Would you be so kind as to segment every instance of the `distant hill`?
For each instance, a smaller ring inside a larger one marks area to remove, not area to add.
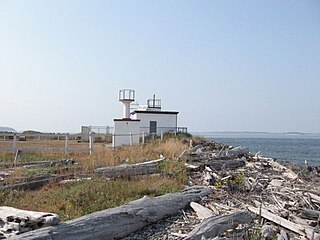
[[[16,132],[16,130],[10,127],[4,127],[0,126],[0,132]]]
[[[40,134],[41,132],[33,130],[26,130],[21,133],[25,134]]]

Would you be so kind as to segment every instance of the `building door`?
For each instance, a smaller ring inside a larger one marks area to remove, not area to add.
[[[157,133],[157,121],[150,121],[150,125],[149,130],[150,130],[150,134],[155,133]]]

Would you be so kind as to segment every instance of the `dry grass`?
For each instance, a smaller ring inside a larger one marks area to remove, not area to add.
[[[65,159],[73,157],[80,158],[87,158],[89,151],[89,144],[85,142],[78,142],[74,140],[68,140],[68,148],[71,149],[68,153],[64,153],[65,141],[63,140],[38,140],[34,140],[22,141],[17,141],[17,149],[29,149],[21,151],[20,161],[35,161],[46,160],[61,159]],[[3,150],[0,154],[0,162],[10,162],[14,160],[15,153],[9,151],[3,152]],[[110,144],[100,143],[95,143],[93,148],[97,151],[102,151],[111,146]],[[0,140],[0,148],[12,148],[12,141],[4,141]],[[31,149],[43,149],[43,151],[37,151]],[[75,151],[71,150],[73,149],[78,149]]]
[[[110,144],[100,143],[94,143],[94,151],[93,155],[89,156],[88,150],[88,143],[84,143],[75,141],[69,141],[69,149],[83,149],[83,151],[69,151],[68,153],[64,153],[64,140],[43,140],[17,141],[17,148],[42,148],[46,150],[40,152],[22,151],[21,155],[19,160],[23,162],[33,161],[63,159],[72,158],[89,162],[93,161],[96,166],[112,166],[121,163],[121,161],[129,158],[131,163],[132,163],[146,159],[152,159],[159,158],[160,153],[167,158],[174,158],[181,153],[181,152],[185,147],[178,139],[170,138],[162,142],[157,139],[152,143],[137,146],[118,148],[115,150],[112,149]],[[15,155],[13,152],[0,152],[0,162],[13,162]],[[0,141],[0,148],[8,148],[12,147],[12,141]]]
[[[33,169],[17,168],[12,172],[12,183],[16,178],[29,179],[43,173],[57,174],[68,173],[93,173],[96,168],[101,167],[118,165],[124,162],[129,163],[134,163],[147,160],[158,159],[162,155],[166,157],[167,161],[163,162],[160,167],[165,174],[127,180],[123,179],[108,181],[103,178],[95,178],[90,181],[82,181],[75,183],[62,186],[53,183],[35,191],[16,191],[0,192],[0,205],[6,205],[18,208],[39,211],[45,211],[58,213],[65,220],[75,218],[96,211],[117,206],[145,195],[158,195],[178,190],[184,187],[187,180],[187,175],[183,163],[177,161],[177,157],[188,147],[182,143],[180,138],[169,138],[162,142],[156,140],[152,143],[130,147],[124,147],[113,150],[102,144],[98,145],[91,157],[86,153],[71,153],[67,154],[61,153],[23,153],[23,155],[29,154],[24,159],[34,160],[53,159],[64,159],[72,157],[77,160],[80,164],[75,166],[66,166]],[[13,154],[7,156],[13,157]]]
[[[155,196],[176,191],[182,188],[184,185],[170,178],[155,176],[144,178],[133,181],[123,180],[108,181],[102,178],[97,178],[90,181],[82,181],[72,184],[61,186],[54,184],[49,185],[37,191],[11,191],[8,193],[0,192],[0,204],[28,210],[50,212],[57,213],[64,220],[68,220],[97,211],[118,206],[133,200],[143,197],[144,195]]]
[[[52,149],[59,148],[63,149],[65,145],[65,141],[63,140],[48,140],[42,139],[40,140],[35,140],[21,141],[17,141],[17,148],[43,148]],[[67,145],[71,148],[79,148],[88,149],[88,143],[82,142],[78,142],[74,140],[69,140]],[[12,146],[12,140],[10,141],[0,141],[1,147],[4,148],[11,148]]]
[[[140,145],[131,147],[126,147],[118,148],[114,150],[107,148],[103,150],[99,150],[95,151],[93,155],[81,160],[82,165],[85,172],[89,172],[99,167],[109,166],[113,166],[118,165],[122,163],[135,163],[140,162],[146,160],[159,159],[161,154],[168,159],[176,159],[187,146],[181,143],[180,139],[175,139],[171,138],[166,140],[166,141],[153,143],[153,144]]]
[[[20,159],[17,161],[24,162],[47,160],[55,160],[73,158],[81,164],[67,167],[63,166],[54,167],[43,169],[37,169],[15,168],[12,173],[10,178],[7,179],[7,183],[13,183],[18,179],[21,181],[28,181],[30,178],[39,176],[43,173],[51,174],[84,173],[93,173],[96,168],[110,166],[114,166],[123,163],[132,163],[141,162],[147,160],[158,159],[162,155],[169,159],[176,159],[187,146],[181,143],[180,139],[176,138],[170,138],[161,142],[157,139],[155,142],[143,145],[113,149],[103,144],[95,144],[95,149],[92,156],[85,152],[73,152],[69,153],[53,152],[22,152]],[[13,163],[14,155],[13,153],[2,153],[0,155],[0,163]],[[53,146],[59,140],[54,140],[49,145]],[[25,145],[29,147],[33,144],[31,140],[31,145]],[[24,142],[28,143],[29,141]]]

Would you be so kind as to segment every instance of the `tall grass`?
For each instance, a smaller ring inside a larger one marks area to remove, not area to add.
[[[62,186],[55,184],[48,185],[37,191],[20,191],[0,192],[0,204],[28,210],[50,212],[57,213],[63,220],[67,220],[82,216],[93,212],[118,206],[133,200],[143,197],[144,195],[155,196],[176,191],[182,188],[183,184],[171,178],[155,176],[150,176],[132,181],[119,179],[112,181],[108,181],[103,178],[95,178],[89,181],[82,181],[75,183]]]
[[[82,181],[65,185],[60,185],[52,183],[38,190],[32,191],[13,191],[0,192],[0,205],[6,205],[18,208],[39,211],[45,211],[58,213],[63,220],[71,219],[96,211],[117,206],[145,195],[155,196],[170,192],[176,191],[184,187],[187,181],[187,175],[184,165],[176,159],[187,146],[181,142],[181,138],[169,138],[161,142],[156,139],[153,143],[129,147],[123,147],[115,149],[105,148],[98,148],[91,156],[79,154],[66,155],[74,157],[81,164],[74,166],[67,166],[32,169],[16,168],[12,175],[12,182],[17,178],[31,178],[44,171],[57,174],[68,173],[93,173],[96,168],[101,167],[118,165],[122,163],[135,163],[147,160],[158,159],[162,155],[168,159],[159,166],[163,173],[162,175],[154,175],[130,179],[119,179],[111,181],[101,178],[96,177],[89,181]],[[65,154],[59,155],[55,157],[66,158]]]
[[[92,155],[86,158],[81,160],[81,164],[84,171],[89,172],[99,167],[109,166],[113,166],[118,165],[122,163],[135,163],[147,160],[158,159],[161,155],[168,159],[176,159],[187,146],[185,145],[178,139],[171,138],[166,140],[162,142],[157,142],[149,144],[129,147],[123,147],[115,149],[107,149],[95,151]]]

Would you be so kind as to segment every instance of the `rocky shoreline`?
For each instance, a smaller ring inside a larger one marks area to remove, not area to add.
[[[189,152],[185,156],[190,178],[190,185],[205,185],[213,188],[213,193],[206,198],[202,199],[201,204],[211,211],[212,215],[219,216],[242,210],[249,210],[254,217],[254,221],[247,225],[239,226],[235,229],[230,229],[214,239],[319,239],[320,209],[320,167],[306,166],[302,167],[286,162],[278,162],[271,158],[254,155],[245,149],[226,146],[219,143],[204,142],[193,142]],[[191,208],[182,212],[178,215],[146,227],[124,239],[148,239],[152,240],[173,239],[185,239],[195,226],[202,222]],[[222,167],[215,163],[223,161]],[[232,165],[236,160],[241,163]],[[209,234],[204,239],[211,239]],[[237,148],[239,153],[233,154]]]
[[[186,208],[178,202],[174,202],[170,195],[162,197],[170,200],[172,205],[168,205],[167,213],[163,215],[163,206],[150,205],[148,209],[142,209],[160,220],[149,222],[148,217],[144,220],[144,215],[138,217],[133,214],[130,218],[134,224],[136,216],[142,224],[127,234],[119,235],[124,237],[110,237],[107,229],[98,228],[100,233],[91,233],[106,237],[96,239],[145,239],[154,240],[185,239],[312,239],[320,240],[320,167],[305,166],[301,167],[288,163],[281,163],[272,158],[265,157],[250,153],[248,149],[228,146],[219,143],[193,139],[189,141],[184,140],[183,144],[188,145],[188,150],[183,151],[177,160],[184,164],[187,170],[189,179],[188,188],[192,187],[210,189],[211,194],[202,195],[198,204],[191,201]],[[165,158],[132,165],[122,165],[115,167],[97,169],[96,173],[102,176],[113,178],[121,174],[120,177],[131,175],[138,175],[163,174],[158,167]],[[54,232],[64,233],[64,224],[70,225],[81,220],[75,219],[47,230],[44,228],[16,236],[22,239],[27,236],[31,239],[39,235],[48,237],[42,239],[51,239]],[[109,213],[118,211],[112,209],[83,217],[80,219],[93,219],[97,216],[105,218]],[[137,205],[133,202],[117,208],[130,209],[130,204]],[[116,217],[112,215],[109,220],[112,227],[112,220]],[[73,232],[73,228],[65,227]],[[83,237],[81,239],[90,239],[90,237]],[[170,214],[170,208],[175,209]],[[174,206],[180,204],[182,208]],[[156,216],[161,213],[163,217]],[[121,212],[121,216],[127,212]],[[143,198],[139,201],[144,202]]]

